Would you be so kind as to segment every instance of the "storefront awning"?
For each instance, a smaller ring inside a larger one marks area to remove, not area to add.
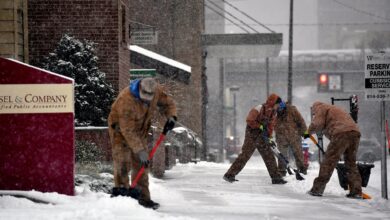
[[[129,48],[131,52],[130,55],[130,62],[144,68],[152,69],[156,69],[157,73],[172,79],[180,81],[188,84],[190,80],[191,74],[191,67],[187,65],[161,55],[141,47],[132,44]]]

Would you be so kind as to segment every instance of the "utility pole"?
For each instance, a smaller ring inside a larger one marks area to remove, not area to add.
[[[236,98],[236,94],[239,90],[240,88],[237,86],[232,86],[230,89],[230,90],[233,94],[233,139],[234,149],[236,148],[238,144],[237,137],[237,107]]]
[[[270,88],[269,82],[270,84],[269,79],[269,57],[266,57],[266,61],[265,59],[266,63],[266,97],[270,96],[269,95],[269,86]]]
[[[288,65],[288,87],[287,96],[288,102],[292,103],[292,61],[293,37],[293,0],[290,0],[290,10],[289,29],[289,42]]]

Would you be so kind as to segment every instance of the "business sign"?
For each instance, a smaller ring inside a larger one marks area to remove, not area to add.
[[[15,60],[0,58],[0,161],[0,190],[19,190],[28,191],[35,190],[43,192],[55,192],[68,195],[74,195],[75,191],[74,186],[75,149],[74,122],[74,80]]]
[[[151,77],[155,77],[156,75],[156,69],[131,69],[130,72],[130,78],[131,80],[144,78]]]
[[[153,45],[158,43],[158,32],[153,29],[142,29],[140,30],[132,30],[131,33],[131,43],[134,45]]]
[[[0,84],[0,114],[11,114],[34,113],[74,113],[73,92],[73,84]]]
[[[377,54],[366,55],[365,58],[365,99],[373,101],[386,101],[390,100],[390,54],[382,53],[375,53]]]

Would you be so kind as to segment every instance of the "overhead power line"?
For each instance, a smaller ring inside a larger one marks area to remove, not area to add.
[[[230,19],[225,16],[225,15],[220,12],[219,12],[208,5],[206,3],[205,6],[214,12],[230,22],[234,25],[245,31],[246,33],[250,33],[249,31],[240,25],[236,23]]]
[[[390,22],[372,22],[368,23],[294,23],[294,26],[351,26],[368,25],[389,25],[390,23]],[[280,24],[274,23],[276,24],[267,24],[265,25],[272,26],[287,26],[290,24],[284,23],[278,23]],[[256,24],[253,23],[248,25],[257,26],[259,25],[257,24]]]
[[[388,21],[390,21],[390,19],[380,16],[377,15],[363,10],[358,9],[346,4],[341,2],[337,0],[332,0],[336,3],[352,10],[356,12],[371,16],[372,17],[378,18],[381,19]]]
[[[235,6],[225,0],[221,0],[225,3],[231,7],[245,16],[256,23],[257,24],[263,27],[272,33],[274,33],[276,32],[272,30],[265,25],[261,23],[243,11],[239,9]]]
[[[253,28],[249,25],[238,18],[232,14],[228,12],[216,4],[212,1],[210,0],[206,0],[210,3],[215,7],[223,11],[230,16],[240,22],[240,23],[244,25],[256,33],[260,33],[257,30]]]

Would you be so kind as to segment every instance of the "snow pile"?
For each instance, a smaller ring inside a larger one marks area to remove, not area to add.
[[[193,218],[187,217],[176,217],[144,208],[138,204],[138,201],[127,197],[119,197],[111,198],[109,194],[101,192],[94,192],[90,190],[89,181],[79,186],[76,186],[76,196],[71,196],[63,195],[56,193],[44,193],[35,191],[23,192],[26,196],[49,202],[52,204],[36,203],[30,200],[23,198],[18,198],[11,196],[0,196],[0,220],[6,219],[51,220],[96,219],[129,219],[146,220],[157,219],[190,220]],[[150,190],[159,194],[168,195],[170,199],[177,200],[180,196],[154,183],[162,181],[151,177]],[[1,191],[5,195],[8,191]],[[108,174],[104,174],[106,177]]]

